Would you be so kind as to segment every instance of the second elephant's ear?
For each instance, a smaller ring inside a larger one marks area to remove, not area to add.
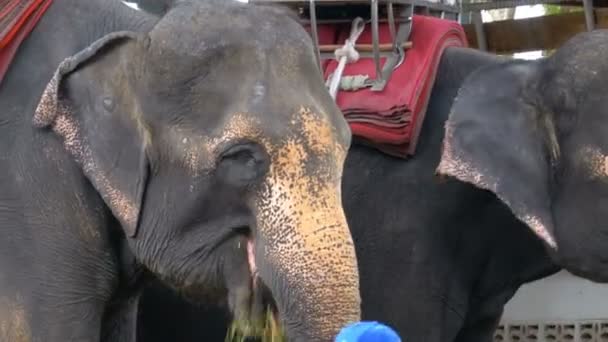
[[[104,94],[96,94],[97,90],[123,82],[126,77],[115,77],[122,64],[120,50],[137,41],[138,35],[132,32],[114,32],[99,39],[83,50],[72,56],[67,58],[60,64],[43,93],[33,119],[34,124],[39,128],[50,127],[63,139],[64,146],[75,159],[124,229],[128,236],[134,237],[137,231],[144,193],[148,175],[148,163],[146,152],[147,135],[135,114],[123,112],[130,109],[116,108],[112,111],[101,113],[97,102],[90,103],[90,98]],[[99,64],[113,67],[104,69]],[[72,82],[71,77],[75,77],[79,80]],[[93,73],[94,68],[102,68]]]
[[[529,226],[535,234],[553,248],[557,248],[554,233],[554,226],[551,209],[550,187],[552,158],[557,158],[558,151],[552,123],[546,114],[533,99],[528,96],[532,89],[537,69],[537,62],[523,61],[515,61],[481,68],[467,78],[461,87],[452,107],[450,115],[445,125],[445,134],[441,159],[437,173],[455,178],[492,192],[506,204],[518,218]]]

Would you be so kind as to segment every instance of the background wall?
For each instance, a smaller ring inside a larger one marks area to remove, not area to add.
[[[573,276],[567,272],[563,271],[550,277],[522,286],[511,301],[506,305],[501,327],[497,330],[494,341],[541,342],[608,342],[608,285],[595,283]]]

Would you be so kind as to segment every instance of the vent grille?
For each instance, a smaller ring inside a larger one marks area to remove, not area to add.
[[[506,323],[499,326],[495,333],[494,342],[608,342],[608,320],[590,320],[592,321],[550,322],[520,322]]]

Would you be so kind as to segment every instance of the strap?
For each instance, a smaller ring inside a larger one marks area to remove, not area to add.
[[[375,79],[371,88],[372,91],[382,91],[390,78],[394,69],[400,66],[405,57],[405,52],[403,48],[403,44],[409,37],[411,32],[413,20],[412,19],[413,12],[409,12],[411,13],[409,22],[401,24],[398,29],[394,40],[394,53],[387,57],[383,66],[380,74],[377,74]],[[409,11],[413,11],[413,6],[409,6]]]

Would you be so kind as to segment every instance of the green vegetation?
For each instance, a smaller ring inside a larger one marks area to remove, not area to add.
[[[550,4],[545,4],[547,5],[543,5],[545,11],[545,15],[552,15],[568,13],[582,12],[583,8],[580,6],[565,6]]]
[[[266,310],[265,320],[262,322],[240,321],[233,321],[228,331],[225,342],[239,342],[250,341],[253,337],[255,341],[266,342],[287,342],[286,338],[278,323],[274,318],[271,310]]]

